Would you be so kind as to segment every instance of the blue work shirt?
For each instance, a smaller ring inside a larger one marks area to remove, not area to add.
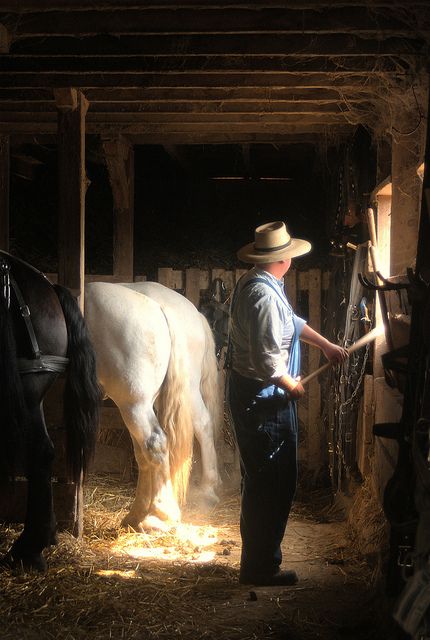
[[[231,366],[233,370],[245,377],[263,381],[270,381],[288,373],[289,352],[294,330],[299,337],[307,321],[295,315],[284,291],[284,281],[276,279],[273,275],[254,266],[250,271],[241,278],[236,287],[232,302],[230,328],[231,354]],[[256,278],[260,281],[245,286],[247,282]]]

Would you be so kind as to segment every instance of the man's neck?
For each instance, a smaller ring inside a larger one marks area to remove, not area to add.
[[[279,261],[279,262],[264,264],[259,265],[258,263],[256,266],[257,268],[262,269],[267,272],[274,276],[278,280],[284,277],[284,276],[288,270],[289,266],[285,261]]]

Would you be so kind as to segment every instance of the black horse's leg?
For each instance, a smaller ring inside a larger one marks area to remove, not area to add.
[[[28,484],[27,508],[25,522],[23,531],[10,550],[8,556],[8,562],[17,565],[22,565],[26,568],[42,571],[46,570],[46,561],[42,554],[43,550],[55,541],[56,524],[53,506],[51,479],[54,454],[54,448],[47,432],[42,405],[44,395],[55,379],[56,374],[30,374],[25,376],[23,381],[28,402],[29,416],[29,424],[27,438],[26,473]]]

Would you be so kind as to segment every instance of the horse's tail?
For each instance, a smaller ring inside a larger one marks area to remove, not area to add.
[[[68,350],[67,355],[69,359],[64,392],[64,419],[66,430],[67,467],[72,480],[77,481],[81,473],[86,474],[90,462],[94,455],[99,418],[99,411],[101,399],[101,391],[97,381],[95,352],[91,343],[85,322],[77,303],[69,291],[59,285],[55,285],[55,289],[63,310],[67,328],[68,338]]]
[[[210,415],[215,442],[217,441],[221,426],[222,420],[222,413],[221,408],[223,404],[222,399],[220,394],[218,368],[218,362],[216,356],[216,352],[215,343],[212,331],[208,322],[204,315],[200,314],[205,334],[205,351],[202,366],[202,371],[200,389],[203,401]]]
[[[191,468],[193,444],[193,431],[189,382],[189,374],[185,366],[185,347],[180,337],[175,334],[173,319],[169,319],[169,314],[163,309],[169,329],[171,342],[171,350],[168,368],[157,399],[157,417],[160,424],[166,433],[169,444],[169,453],[170,475],[175,495],[180,503],[184,503],[186,496]]]
[[[0,294],[0,405],[2,409],[2,417],[0,425],[1,450],[0,461],[0,479],[5,479],[14,475],[17,452],[21,450],[27,417],[27,412],[21,379],[18,368],[16,352],[16,343],[10,314],[5,301]]]

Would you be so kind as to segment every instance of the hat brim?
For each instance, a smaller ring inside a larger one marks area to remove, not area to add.
[[[255,250],[254,242],[248,244],[241,248],[237,253],[237,257],[242,261],[246,263],[262,264],[266,264],[290,258],[298,257],[306,254],[310,252],[312,248],[311,243],[305,240],[297,239],[292,238],[288,246],[278,251],[275,251],[264,253]]]

